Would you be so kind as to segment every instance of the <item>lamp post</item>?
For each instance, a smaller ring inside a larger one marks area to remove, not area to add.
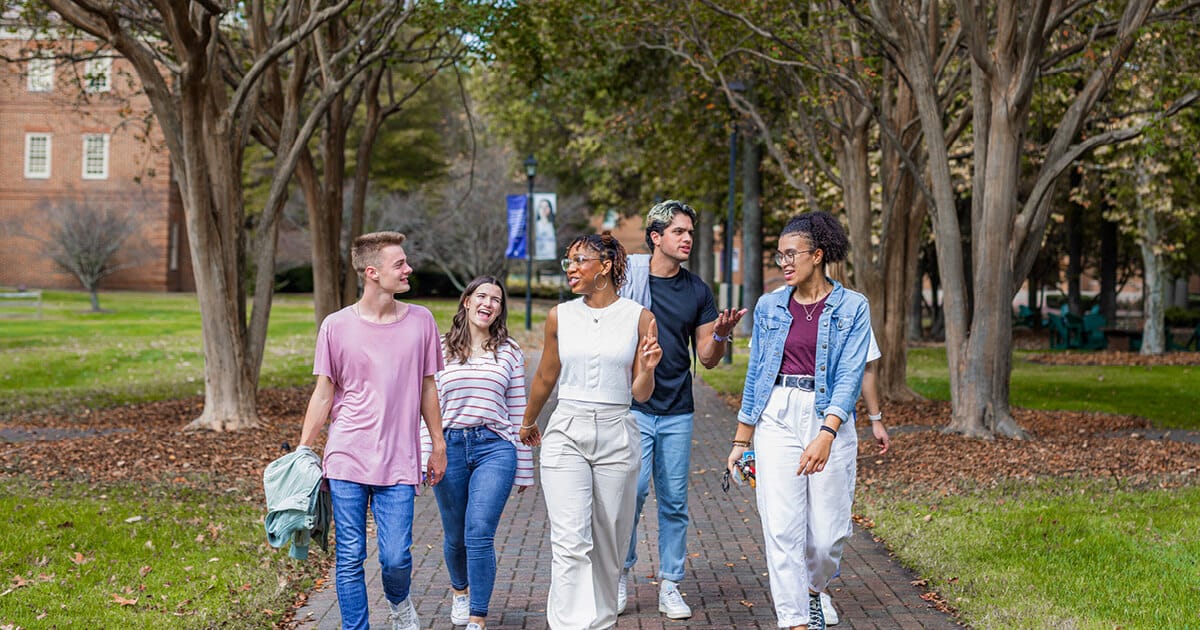
[[[733,249],[735,222],[736,170],[736,149],[738,137],[738,123],[731,104],[731,111],[732,123],[729,144],[729,156],[728,203],[726,223],[724,232],[723,263],[722,275],[726,285],[726,297],[724,308],[734,308],[733,259]],[[735,79],[727,84],[727,88],[734,93],[740,94],[745,91],[745,85],[740,81]],[[732,363],[732,355],[733,343],[727,343],[724,358],[726,364]]]
[[[528,184],[528,192],[526,213],[527,217],[526,232],[526,248],[527,268],[525,306],[525,330],[531,330],[532,301],[531,297],[532,271],[534,252],[534,230],[533,225],[534,221],[533,198],[534,183],[537,167],[537,161],[532,153],[524,161]]]

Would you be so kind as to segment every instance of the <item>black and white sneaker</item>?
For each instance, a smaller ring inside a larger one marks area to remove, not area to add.
[[[810,615],[808,626],[808,630],[826,630],[826,625],[822,608],[820,595],[815,593],[810,593],[810,603],[809,601]]]

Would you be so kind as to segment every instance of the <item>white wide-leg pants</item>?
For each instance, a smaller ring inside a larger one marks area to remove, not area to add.
[[[552,630],[587,630],[611,628],[617,623],[617,585],[632,531],[641,456],[638,424],[628,406],[604,405],[587,405],[561,400],[548,422],[540,451],[541,479],[551,528],[552,572],[546,620]]]
[[[762,522],[771,589],[779,627],[807,625],[809,620],[809,589],[822,593],[838,571],[844,544],[852,533],[851,508],[856,469],[857,437],[853,421],[843,423],[832,445],[829,459],[823,471],[805,476],[797,474],[803,450],[817,435],[823,419],[815,416],[813,392],[776,385],[754,433],[758,508]]]

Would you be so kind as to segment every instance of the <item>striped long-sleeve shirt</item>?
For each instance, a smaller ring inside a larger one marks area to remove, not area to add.
[[[445,369],[435,374],[444,429],[461,429],[480,426],[485,426],[513,443],[517,451],[517,466],[514,484],[520,486],[533,485],[532,449],[520,442],[519,433],[526,405],[526,393],[524,356],[515,341],[510,340],[494,354],[488,353],[481,357],[473,357],[465,363],[446,361]],[[422,461],[427,461],[433,445],[422,422]]]

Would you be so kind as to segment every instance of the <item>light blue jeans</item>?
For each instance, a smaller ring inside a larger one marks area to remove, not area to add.
[[[471,616],[486,617],[496,575],[495,532],[512,487],[517,465],[515,444],[484,426],[444,431],[447,448],[447,466],[444,478],[434,487],[444,531],[443,551],[452,587],[459,591],[469,588]]]
[[[688,489],[693,422],[693,414],[661,415],[649,415],[633,409],[639,425],[641,440],[641,461],[634,526],[624,567],[630,570],[636,563],[637,525],[653,478],[658,508],[658,522],[659,578],[677,582],[683,580],[687,530],[689,521],[688,506]]]
[[[366,556],[366,514],[369,506],[376,524],[378,553],[385,596],[394,605],[410,596],[412,559],[411,553],[415,487],[410,485],[374,486],[341,480],[329,479],[335,530],[336,559],[335,580],[343,630],[367,630],[369,626],[368,602],[364,568]]]

